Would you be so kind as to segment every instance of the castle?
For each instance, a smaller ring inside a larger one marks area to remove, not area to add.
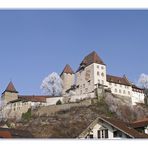
[[[2,99],[4,103],[4,105],[2,109],[2,115],[6,118],[21,117],[22,113],[26,113],[29,108],[35,108],[39,106],[43,106],[56,105],[57,101],[59,101],[59,100],[63,103],[66,96],[70,91],[74,92],[70,99],[74,102],[77,100],[81,100],[84,98],[94,98],[96,91],[100,87],[111,92],[112,94],[124,97],[130,99],[132,105],[136,105],[136,103],[144,103],[144,94],[143,89],[140,88],[130,82],[126,76],[120,77],[109,75],[107,73],[106,65],[103,61],[94,50],[93,52],[88,55],[83,59],[78,68],[76,72],[73,71],[71,67],[67,64],[62,72],[60,76],[63,81],[63,96],[58,97],[44,96],[29,95],[23,96],[25,95],[19,95],[18,91],[15,88],[12,82],[9,83],[5,90],[2,94]]]
[[[75,91],[78,95],[90,93],[95,91],[100,85],[104,87],[106,89],[108,89],[114,94],[131,98],[132,99],[132,103],[134,106],[136,102],[144,103],[144,94],[143,90],[132,83],[131,83],[125,75],[123,75],[123,77],[108,75],[107,72],[106,65],[103,61],[95,51],[93,51],[93,52],[86,56],[84,58],[80,64],[76,72],[74,73],[71,67],[67,64],[64,69],[60,76],[61,76],[62,79],[64,84],[63,94],[70,91],[71,90]]]

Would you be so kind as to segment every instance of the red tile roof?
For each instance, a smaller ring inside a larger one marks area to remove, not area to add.
[[[21,130],[15,129],[4,128],[0,128],[0,137],[5,138],[33,138],[33,135],[28,131]]]
[[[81,69],[82,65],[86,67],[94,63],[105,65],[103,61],[102,60],[94,50],[93,52],[92,52],[84,58],[80,65],[79,70],[78,68],[77,72]]]
[[[52,96],[40,96],[30,95],[32,96],[28,95],[24,96],[26,95],[19,95],[18,98],[19,99],[26,101],[39,102],[46,102],[46,98],[50,98]]]
[[[132,85],[132,90],[136,92],[144,93],[144,89],[140,88],[135,85]]]
[[[148,118],[146,118],[139,120],[135,121],[130,124],[133,128],[137,128],[141,127],[148,126]]]
[[[124,85],[131,86],[131,84],[125,76],[124,77],[120,77],[109,75],[107,75],[107,81],[113,83],[121,84]]]
[[[74,74],[74,73],[72,69],[69,64],[67,64],[62,72],[60,76],[64,73],[69,74]]]
[[[18,90],[17,92],[12,82],[10,81],[6,89],[3,93],[6,92],[11,92],[18,93]]]

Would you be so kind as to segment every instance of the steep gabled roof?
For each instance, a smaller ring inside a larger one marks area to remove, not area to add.
[[[74,74],[73,70],[72,69],[69,64],[67,64],[64,69],[60,75],[60,77],[63,73],[70,74]]]
[[[88,55],[84,57],[83,61],[81,62],[80,66],[77,71],[78,72],[81,68],[82,65],[86,67],[94,63],[101,64],[101,65],[105,65],[103,61],[95,51],[92,52]]]
[[[15,88],[12,82],[13,81],[10,81],[6,89],[3,93],[5,92],[9,92],[18,93],[18,92]]]
[[[124,75],[124,77],[113,76],[111,75],[107,75],[107,81],[113,83],[121,84],[124,85],[131,86],[131,84]]]

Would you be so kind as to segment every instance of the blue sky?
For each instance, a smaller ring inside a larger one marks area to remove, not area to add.
[[[68,62],[75,71],[84,57],[84,56],[95,50],[107,65],[107,73],[119,76],[126,74],[131,81],[136,83],[141,73],[148,73],[147,62],[148,64],[148,11],[141,10],[137,11],[125,11],[89,10],[35,10],[11,10],[0,10],[0,61],[0,93],[3,92],[10,80],[12,80],[17,90],[22,94],[41,94],[40,86],[42,81],[49,73],[54,72],[60,73]]]

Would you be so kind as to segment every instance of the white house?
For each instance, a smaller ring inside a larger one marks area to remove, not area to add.
[[[114,118],[106,117],[99,117],[89,125],[78,137],[78,138],[83,139],[91,139],[89,138],[98,139],[117,139],[134,138],[148,138],[148,135],[141,133],[137,131],[133,128],[127,124],[122,121],[119,120]]]

